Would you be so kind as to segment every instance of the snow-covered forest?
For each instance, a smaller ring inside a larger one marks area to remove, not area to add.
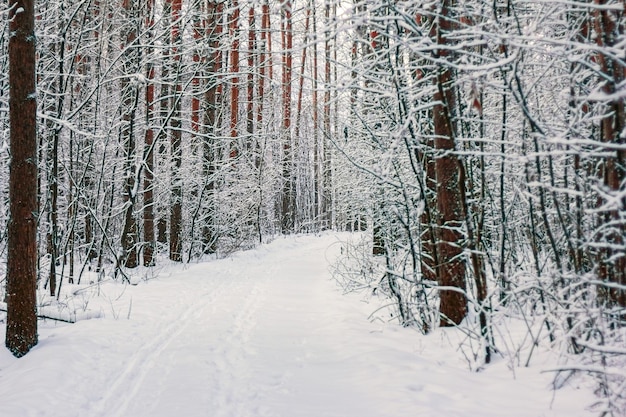
[[[458,354],[466,357],[471,371],[484,371],[505,358],[517,367],[529,366],[538,352],[554,354],[554,365],[548,367],[557,387],[582,380],[597,397],[589,409],[598,415],[618,416],[626,414],[626,6],[623,0],[408,0],[59,0],[55,1],[9,0],[1,16],[0,61],[0,286],[8,349],[21,357],[37,344],[37,314],[67,319],[73,295],[105,281],[122,287],[155,278],[163,268],[219,260],[287,235],[348,231],[330,271],[343,292],[385,301],[372,317],[414,330],[416,339],[457,332]]]

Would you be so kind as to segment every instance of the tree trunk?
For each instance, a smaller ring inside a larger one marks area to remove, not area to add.
[[[308,2],[306,9],[306,15],[304,27],[304,36],[301,59],[300,66],[300,73],[298,77],[298,91],[296,107],[296,113],[294,139],[294,148],[299,151],[302,146],[300,145],[303,141],[301,137],[303,101],[304,86],[306,63],[306,59],[309,52],[308,46],[310,43],[310,31],[311,9],[311,4]],[[298,184],[301,181],[293,175],[296,182],[292,188],[294,195],[294,224],[308,223],[308,214],[305,210],[301,210],[297,213],[295,209],[298,205],[295,201],[298,195]],[[299,168],[300,164],[297,158],[294,162],[294,169],[296,174],[300,173],[301,168]],[[303,208],[308,209],[308,207]]]
[[[239,88],[239,74],[240,70],[239,59],[239,49],[240,45],[239,34],[239,18],[240,12],[237,0],[232,0],[232,14],[229,19],[229,36],[233,39],[230,52],[231,66],[231,87],[230,124],[231,134],[230,157],[234,158],[238,156],[238,147],[236,142],[238,134]]]
[[[170,108],[172,101],[170,94],[172,94],[171,82],[170,78],[172,71],[172,51],[166,47],[162,48],[160,77],[162,81],[160,85],[159,99],[160,103],[159,108],[159,112],[161,128],[158,131],[156,139],[156,146],[160,157],[159,160],[168,161],[167,150],[167,142],[169,132],[167,128],[170,122]],[[165,245],[168,241],[168,218],[170,215],[170,208],[167,200],[163,201],[157,200],[157,214],[158,218],[156,227],[157,231],[157,241]],[[172,0],[163,1],[163,7],[161,19],[164,31],[170,30],[172,7]],[[167,169],[162,165],[155,167],[158,169]]]
[[[249,10],[248,19],[248,57],[247,62],[248,68],[247,81],[246,126],[246,133],[249,135],[246,141],[248,149],[253,149],[254,119],[254,71],[256,67],[255,63],[256,53],[256,42],[255,19],[255,10],[253,5],[251,5]]]
[[[147,82],[145,95],[146,105],[146,127],[144,141],[145,169],[143,187],[143,229],[144,237],[143,260],[143,265],[148,267],[154,265],[154,251],[156,243],[154,229],[154,132],[152,124],[154,121],[154,110],[155,88],[154,79],[155,75],[154,64],[152,60],[152,56],[154,49],[151,41],[155,24],[154,17],[154,0],[147,0],[146,25],[148,33],[147,38],[150,40],[147,46],[147,59],[146,78]]]
[[[317,20],[316,5],[314,0],[310,0],[312,12],[312,34],[313,62],[312,69],[313,95],[312,99],[313,115],[313,186],[314,190],[313,203],[313,209],[312,216],[314,220],[314,230],[319,229],[320,211],[320,183],[319,138],[319,118],[318,95],[318,60],[317,37]]]
[[[282,47],[283,51],[282,55],[282,101],[283,113],[282,130],[283,152],[283,169],[282,178],[283,182],[281,216],[281,228],[283,233],[290,233],[294,231],[295,221],[295,196],[293,172],[293,155],[291,131],[291,112],[292,72],[293,62],[292,51],[293,47],[292,6],[290,0],[283,0],[281,5],[282,11],[281,31]]]
[[[423,171],[425,175],[423,182],[422,198],[424,199],[424,209],[420,219],[421,223],[421,268],[422,278],[427,281],[436,282],[439,280],[437,275],[439,262],[437,254],[436,240],[436,216],[437,208],[436,199],[437,181],[435,163],[435,158],[433,157],[434,145],[434,140],[431,138],[427,138],[424,151],[419,153],[418,158],[422,163]]]
[[[135,155],[136,142],[135,137],[135,113],[138,102],[138,89],[131,79],[134,75],[138,53],[135,43],[137,35],[136,20],[137,15],[136,4],[131,0],[122,0],[122,5],[126,21],[122,31],[122,43],[126,49],[123,61],[123,72],[121,80],[122,112],[121,141],[124,147],[125,157],[125,178],[123,192],[123,197],[125,205],[125,216],[124,225],[121,237],[121,243],[123,254],[120,260],[127,268],[134,268],[138,266],[138,253],[137,249],[138,237],[138,229],[134,211],[136,199],[135,182],[136,182]]]
[[[259,58],[259,67],[258,94],[257,125],[261,126],[263,121],[264,99],[266,77],[268,77],[269,63],[271,59],[271,54],[268,59],[267,54],[271,51],[269,48],[271,35],[269,25],[269,5],[265,2],[263,2],[261,10],[261,22],[260,35]]]
[[[9,3],[9,27],[12,34],[9,39],[9,74],[10,96],[9,102],[10,122],[10,147],[11,157],[9,183],[10,215],[8,226],[8,250],[6,299],[7,303],[6,346],[16,358],[23,356],[38,342],[36,308],[37,250],[37,214],[39,210],[37,202],[37,161],[35,61],[34,0],[14,0]]]
[[[626,308],[626,252],[625,248],[626,224],[620,212],[626,205],[626,196],[623,192],[623,186],[626,175],[626,150],[624,146],[624,132],[626,120],[625,99],[623,94],[619,94],[618,88],[622,88],[626,75],[626,67],[623,61],[612,57],[611,49],[618,48],[618,43],[623,42],[625,29],[624,16],[626,9],[620,11],[605,8],[595,10],[594,23],[596,35],[596,42],[601,52],[596,56],[602,75],[600,83],[602,91],[607,97],[603,103],[605,109],[600,128],[600,141],[604,145],[602,151],[608,154],[602,161],[602,181],[605,187],[604,197],[598,199],[599,222],[602,226],[598,239],[601,246],[598,256],[598,274],[600,279],[615,285],[605,290],[609,302]],[[596,0],[598,5],[608,5],[608,0]],[[612,204],[607,197],[617,197]]]
[[[192,60],[194,65],[193,68],[192,89],[191,106],[191,117],[192,143],[196,143],[198,137],[200,132],[200,106],[201,102],[200,97],[200,89],[201,81],[199,67],[201,59],[200,53],[202,34],[202,26],[199,14],[203,12],[198,3],[196,11],[198,15],[193,17],[193,27],[194,49]]]
[[[324,13],[326,26],[324,44],[324,56],[325,60],[324,67],[324,76],[325,86],[323,102],[323,137],[320,152],[322,156],[321,165],[320,219],[321,223],[321,229],[324,230],[331,228],[330,221],[331,194],[330,183],[330,151],[329,153],[331,130],[331,32],[331,9],[330,0],[326,0],[324,6]]]
[[[181,139],[182,141],[181,120],[182,80],[180,78],[180,72],[182,48],[182,38],[180,24],[182,0],[170,0],[172,21],[171,31],[172,57],[175,64],[175,71],[174,94],[172,98],[172,116],[170,120],[171,133],[170,131],[172,170],[171,199],[170,228],[170,234],[169,239],[170,247],[169,256],[170,260],[177,262],[182,262],[182,178],[180,172],[182,164],[182,158]]]
[[[223,7],[223,2],[210,1],[208,5],[206,26],[208,42],[210,47],[207,78],[208,82],[204,98],[205,102],[204,124],[206,129],[203,150],[203,172],[207,179],[207,205],[204,220],[202,236],[203,252],[207,254],[215,253],[217,249],[217,234],[215,228],[216,207],[215,202],[215,186],[216,161],[217,157],[216,152],[218,128],[218,111],[220,74],[222,66],[222,55],[219,49],[221,40]]]
[[[445,287],[453,287],[458,290],[440,290],[440,325],[447,326],[460,323],[467,315],[467,301],[464,293],[466,288],[465,277],[465,264],[462,254],[462,246],[463,236],[461,230],[465,216],[462,203],[460,162],[455,154],[455,108],[454,75],[451,65],[439,64],[436,80],[436,91],[433,98],[435,103],[433,114],[436,156],[435,161],[435,168],[437,180],[437,201],[439,232],[437,238],[437,252],[440,264],[439,285]],[[447,37],[455,28],[453,10],[456,0],[443,0],[439,16],[437,17],[436,40],[438,45],[437,56],[439,63],[451,57],[451,40]]]

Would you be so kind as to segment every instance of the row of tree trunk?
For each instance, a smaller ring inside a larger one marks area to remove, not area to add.
[[[10,32],[8,50],[10,98],[11,158],[7,244],[8,263],[6,297],[10,308],[7,346],[18,356],[37,343],[34,298],[38,276],[53,296],[58,294],[64,277],[77,283],[88,268],[126,278],[129,268],[155,265],[161,252],[176,262],[253,245],[267,235],[328,228],[373,229],[375,254],[384,256],[386,288],[396,301],[402,322],[428,331],[437,325],[459,325],[474,309],[489,360],[491,342],[489,312],[519,296],[518,269],[536,277],[537,306],[562,311],[563,327],[552,316],[544,320],[550,338],[578,329],[574,305],[588,302],[575,288],[593,288],[597,305],[606,306],[611,322],[620,327],[626,302],[624,115],[624,11],[619,1],[602,0],[578,6],[509,0],[494,3],[442,0],[429,6],[410,3],[354,2],[350,13],[338,15],[336,2],[308,2],[300,9],[290,1],[251,3],[207,0],[154,2],[89,0],[75,4],[63,0],[36,10],[33,1],[12,1],[6,19]],[[36,27],[41,33],[37,52],[32,37]],[[554,77],[555,85],[547,84],[546,73]],[[573,347],[579,335],[569,335]],[[36,119],[38,97],[41,120]],[[536,24],[543,15],[547,25]]]
[[[0,246],[11,247],[8,274],[7,296],[12,320],[22,301],[11,302],[12,291],[32,291],[26,309],[34,314],[34,285],[45,287],[52,297],[58,297],[63,283],[78,284],[92,269],[101,280],[108,274],[128,280],[128,269],[154,266],[163,252],[176,263],[208,254],[225,254],[277,233],[318,230],[330,227],[332,177],[330,141],[332,130],[330,86],[333,80],[331,49],[335,38],[327,30],[324,57],[318,56],[316,3],[305,4],[306,26],[294,29],[293,4],[286,0],[277,5],[201,0],[188,1],[90,0],[72,3],[65,0],[51,5],[17,1],[10,4],[11,15],[4,15],[4,21],[19,37],[10,37],[9,55],[2,55],[2,62],[11,62],[11,78],[2,85],[11,85],[11,169],[10,214],[2,217],[9,225],[8,239],[0,238]],[[16,256],[18,240],[16,236],[29,237],[28,256]],[[23,353],[37,341],[12,334],[21,345],[12,349]],[[323,24],[329,28],[334,11],[327,3]],[[302,52],[300,67],[293,66],[297,50]],[[33,48],[35,30],[39,39],[37,51]],[[300,49],[294,42],[312,42]],[[40,119],[36,119],[37,104],[38,98]],[[324,124],[317,122],[322,111]],[[28,225],[17,222],[29,218]]]

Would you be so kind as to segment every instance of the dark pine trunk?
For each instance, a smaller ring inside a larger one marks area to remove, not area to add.
[[[169,255],[171,261],[182,262],[182,179],[180,174],[180,170],[182,165],[182,154],[181,143],[182,137],[181,126],[181,110],[182,88],[181,82],[177,77],[174,88],[172,117],[170,122],[171,130],[172,185],[171,194],[172,201],[171,205],[170,228],[170,250]],[[182,4],[182,0],[172,0],[171,5],[172,26],[171,29],[172,57],[175,64],[176,74],[179,74],[180,69],[182,49],[181,45],[182,41],[180,30],[180,21]]]
[[[625,141],[623,135],[626,117],[626,99],[617,92],[626,78],[626,67],[621,60],[614,58],[608,50],[618,48],[617,44],[624,39],[625,26],[624,21],[624,11],[597,9],[595,13],[594,25],[596,33],[596,43],[600,50],[607,51],[598,54],[597,59],[602,75],[600,82],[603,91],[609,99],[605,103],[606,109],[601,123],[600,140],[604,145],[603,151],[607,156],[603,158],[601,171],[603,183],[610,196],[619,196],[626,174],[626,152],[623,146]],[[622,197],[616,204],[607,204],[607,198],[599,198],[599,224],[603,225],[600,239],[603,246],[598,253],[598,274],[600,279],[611,284],[605,291],[610,303],[626,308],[626,254],[624,248],[626,232],[626,225],[619,209],[626,206],[626,198]],[[609,2],[601,0],[596,3],[603,5]]]
[[[154,266],[155,235],[154,228],[155,223],[154,204],[154,131],[151,125],[154,121],[154,112],[155,86],[154,82],[155,74],[154,64],[151,59],[154,49],[150,43],[147,53],[149,57],[146,70],[146,78],[147,82],[145,95],[146,103],[146,128],[144,140],[145,166],[145,170],[143,188],[143,201],[144,205],[143,210],[143,228],[144,238],[143,261],[144,266]],[[147,10],[146,25],[148,29],[148,37],[152,39],[153,32],[155,23],[154,18],[154,0],[147,0]]]
[[[6,296],[7,306],[6,345],[15,357],[24,356],[38,342],[36,308],[37,250],[36,238],[38,205],[37,200],[37,151],[36,118],[35,55],[34,15],[34,0],[17,0],[10,1],[9,12],[10,32],[14,35],[9,38],[10,128],[10,147],[11,157],[9,185],[10,215],[8,226],[8,251]]]
[[[440,263],[438,277],[440,286],[453,287],[458,290],[440,290],[440,303],[441,325],[446,326],[458,324],[464,319],[467,313],[467,302],[465,294],[465,263],[462,256],[462,244],[463,236],[461,232],[464,217],[461,188],[461,175],[458,157],[453,153],[455,149],[455,137],[454,114],[455,107],[454,76],[451,66],[440,64],[435,82],[437,88],[434,98],[435,105],[433,111],[436,156],[435,161],[435,168],[437,180],[437,208],[439,216],[439,232],[437,238],[437,253]],[[453,13],[454,0],[444,0],[437,21],[436,43],[440,46],[437,53],[439,63],[451,58],[450,45],[451,41],[446,36],[455,29]]]

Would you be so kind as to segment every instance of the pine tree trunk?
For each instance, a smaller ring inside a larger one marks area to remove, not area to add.
[[[194,70],[192,82],[191,113],[191,117],[192,143],[194,143],[194,148],[200,132],[200,106],[201,102],[200,97],[200,89],[201,81],[199,67],[201,59],[200,52],[200,44],[202,37],[202,26],[199,16],[193,16],[193,27],[194,49],[192,60],[194,65]],[[198,9],[197,10],[198,15],[203,12],[197,4]]]
[[[261,8],[261,25],[260,34],[259,57],[259,69],[258,92],[257,94],[258,98],[257,121],[258,126],[262,125],[264,109],[264,98],[266,78],[268,77],[269,61],[272,57],[268,58],[270,40],[269,15],[269,5],[265,1]]]
[[[58,234],[58,183],[59,179],[58,158],[58,153],[59,135],[58,128],[51,122],[45,121],[50,133],[49,138],[47,159],[49,198],[50,207],[48,213],[49,228],[47,236],[47,250],[50,257],[50,265],[48,283],[50,296],[54,296],[56,289],[56,278],[57,274],[56,267],[58,263],[58,243],[59,239]]]
[[[422,160],[423,170],[426,175],[423,181],[424,185],[423,195],[424,203],[424,209],[420,219],[422,228],[421,237],[422,254],[421,257],[421,270],[423,279],[433,282],[438,282],[437,271],[438,259],[436,245],[436,224],[435,213],[437,212],[436,205],[436,184],[437,180],[436,176],[435,161],[433,157],[434,139],[427,139],[425,146],[425,150],[417,158]]]
[[[230,52],[231,68],[231,87],[230,124],[231,134],[230,157],[233,158],[237,157],[239,152],[237,144],[239,115],[239,71],[240,73],[239,56],[240,41],[239,38],[239,18],[240,12],[237,0],[232,0],[232,14],[229,19],[229,35],[232,39],[232,43]]]
[[[256,41],[255,18],[255,10],[253,5],[251,5],[249,10],[248,19],[248,56],[247,63],[248,67],[247,82],[246,123],[246,132],[248,135],[246,142],[249,150],[253,148],[254,119],[254,76],[256,52]]]
[[[324,77],[325,87],[323,101],[323,137],[320,148],[321,157],[321,172],[320,213],[321,229],[325,230],[330,228],[330,209],[331,203],[330,174],[329,169],[330,163],[329,159],[330,155],[329,149],[330,143],[329,138],[331,134],[331,35],[331,9],[330,0],[326,0],[324,6],[324,14],[326,27],[324,45]]]
[[[36,308],[37,250],[37,214],[39,210],[37,200],[37,159],[35,61],[34,0],[16,0],[9,3],[9,28],[12,34],[9,39],[9,74],[10,96],[9,102],[10,122],[10,146],[11,158],[9,184],[10,214],[8,225],[8,250],[6,299],[7,303],[6,346],[15,357],[22,357],[38,342]]]
[[[175,71],[174,94],[172,100],[172,116],[170,120],[170,124],[171,130],[170,134],[172,169],[171,202],[170,225],[170,232],[169,239],[170,247],[169,256],[170,260],[177,262],[182,262],[182,179],[180,171],[182,164],[182,151],[181,147],[182,133],[181,129],[182,125],[181,120],[182,81],[180,78],[180,72],[182,48],[182,39],[180,23],[181,14],[182,0],[170,0],[172,21],[171,32],[172,58],[175,64]]]
[[[605,145],[603,151],[608,155],[602,159],[602,180],[609,197],[617,197],[616,202],[610,203],[606,197],[598,198],[599,223],[604,226],[598,243],[602,246],[598,255],[598,275],[601,280],[618,285],[610,287],[606,290],[608,301],[626,308],[626,237],[626,224],[620,212],[626,205],[626,197],[622,190],[626,174],[626,151],[624,147],[624,132],[626,120],[625,99],[623,94],[619,94],[618,88],[622,89],[626,75],[626,67],[623,60],[615,59],[609,49],[618,48],[618,42],[623,42],[626,23],[624,22],[626,10],[620,11],[604,8],[595,10],[594,22],[596,42],[600,51],[596,57],[603,76],[600,82],[602,91],[608,98],[604,103],[605,109],[600,128],[600,141]],[[603,6],[608,4],[608,0],[599,0],[595,2]]]
[[[447,326],[460,323],[467,315],[467,301],[464,293],[466,288],[465,275],[465,263],[462,256],[462,246],[463,236],[461,230],[465,216],[462,203],[460,162],[455,154],[455,109],[454,74],[450,65],[439,64],[434,97],[433,118],[435,139],[434,143],[437,154],[435,161],[435,168],[437,180],[437,203],[439,231],[437,238],[437,252],[440,264],[438,276],[440,286],[457,288],[457,290],[440,290],[440,325]],[[451,40],[447,37],[455,28],[453,10],[456,0],[443,0],[439,16],[437,18],[437,28],[436,41],[439,46],[437,58],[439,62],[451,58]]]
[[[217,249],[217,234],[215,230],[216,207],[215,202],[215,180],[217,152],[216,152],[218,129],[218,123],[219,84],[222,65],[221,59],[222,55],[219,48],[221,43],[223,6],[223,2],[210,1],[208,5],[206,25],[206,35],[210,46],[207,78],[208,82],[204,98],[205,102],[204,124],[206,129],[203,150],[203,172],[207,179],[207,201],[206,213],[204,217],[202,236],[203,252],[207,254],[215,253]]]
[[[154,228],[155,224],[154,209],[154,131],[152,125],[154,123],[155,75],[154,63],[152,61],[152,56],[154,49],[151,43],[148,43],[146,52],[148,56],[146,72],[146,78],[147,82],[145,94],[146,106],[146,127],[144,141],[145,169],[143,187],[143,229],[144,237],[143,260],[143,265],[148,267],[154,265],[155,235]],[[155,23],[154,18],[154,0],[147,0],[146,23],[148,34],[148,39],[152,39],[153,32]]]
[[[319,138],[319,127],[318,78],[318,59],[317,36],[317,20],[316,5],[314,0],[310,0],[312,11],[312,34],[313,38],[312,46],[313,62],[312,69],[313,95],[312,99],[313,115],[313,189],[313,209],[312,216],[314,220],[314,226],[315,230],[319,230],[320,210],[320,183]]]
[[[295,196],[293,172],[293,155],[291,131],[291,112],[292,74],[293,60],[292,53],[293,45],[292,10],[291,0],[283,0],[281,6],[282,10],[281,34],[283,54],[282,59],[282,97],[283,115],[282,130],[283,152],[283,169],[282,178],[283,182],[281,216],[281,228],[283,233],[292,233],[294,229]]]
[[[123,72],[121,80],[122,108],[122,114],[121,141],[124,145],[125,167],[125,178],[123,192],[123,198],[125,205],[124,225],[121,237],[121,245],[123,252],[121,261],[127,268],[134,268],[138,266],[138,252],[137,248],[138,238],[138,229],[134,211],[136,199],[135,186],[136,179],[135,158],[136,141],[135,136],[135,113],[138,102],[138,87],[131,81],[137,62],[133,61],[139,52],[133,49],[137,35],[135,21],[137,12],[135,3],[131,0],[122,0],[122,6],[126,22],[122,30],[122,44],[127,49],[123,62]]]
[[[158,148],[159,160],[167,161],[167,143],[169,131],[167,128],[170,122],[170,108],[172,101],[170,94],[172,94],[171,82],[170,78],[172,74],[172,52],[168,47],[162,48],[160,77],[161,81],[159,95],[159,112],[161,127],[158,131],[155,147]],[[170,215],[170,208],[168,204],[157,200],[157,213],[158,219],[156,223],[157,235],[157,241],[162,244],[167,244],[168,240],[168,218]],[[164,30],[170,30],[172,7],[172,2],[169,0],[163,3],[162,15],[161,19]],[[155,167],[163,169],[163,165]]]

